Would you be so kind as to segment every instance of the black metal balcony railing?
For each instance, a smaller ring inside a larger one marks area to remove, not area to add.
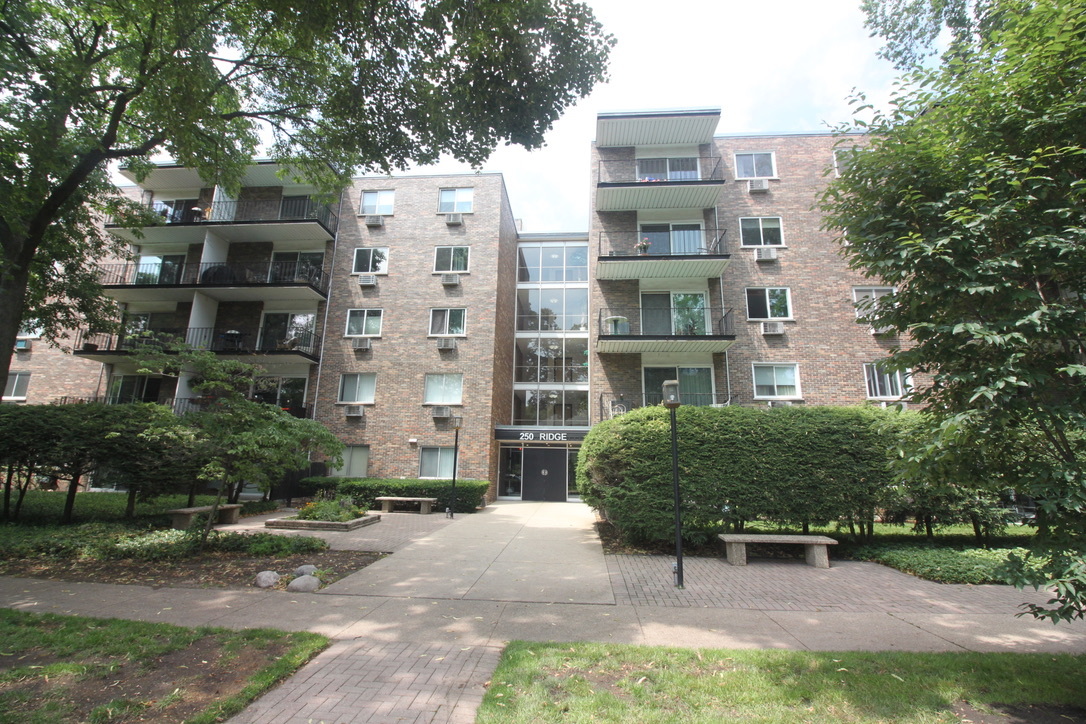
[[[152,398],[103,396],[99,397],[72,397],[68,396],[55,399],[52,404],[78,404],[99,403],[108,404],[151,403],[158,404],[170,407],[178,415],[193,411],[213,411],[216,400],[211,397],[185,398],[161,397]],[[281,406],[282,410],[297,418],[306,418],[310,415],[308,408],[304,406]],[[246,398],[253,401],[262,402],[268,402],[257,398]]]
[[[307,197],[289,197],[263,201],[217,201],[212,204],[200,201],[182,204],[153,201],[147,205],[166,225],[181,224],[212,223],[229,223],[316,220],[330,233],[335,233],[338,227],[338,215],[329,205],[317,203]],[[116,225],[112,218],[107,221],[107,225]]]
[[[319,336],[309,332],[280,332],[255,328],[215,328],[160,328],[135,332],[101,333],[80,330],[75,337],[75,350],[85,352],[106,352],[129,351],[147,346],[166,348],[176,345],[187,344],[190,348],[208,350],[225,354],[278,353],[301,353],[314,357],[318,356],[321,340]]]
[[[304,263],[280,261],[233,263],[198,263],[176,264],[165,263],[125,264],[100,265],[100,281],[105,286],[121,286],[202,285],[206,286],[261,285],[269,286],[303,284],[326,293],[326,282],[320,267]]]
[[[597,336],[649,336],[653,337],[670,336],[734,336],[733,310],[716,307],[629,307],[599,309],[597,323]]]
[[[661,168],[661,164],[645,164],[646,159],[612,160],[599,160],[597,179],[597,184],[619,184],[640,183],[667,184],[707,182],[724,182],[723,160],[717,156],[703,156],[695,159],[667,159],[670,163]],[[675,160],[697,162],[692,164],[674,164]],[[665,159],[650,159],[657,162]]]
[[[642,255],[656,257],[699,255],[724,255],[723,244],[726,230],[708,229],[695,230],[673,230],[669,232],[641,231],[603,231],[598,234],[598,256],[627,256]]]
[[[633,409],[661,404],[663,399],[662,392],[648,393],[621,394],[617,396],[610,396],[600,395],[599,400],[599,419],[606,419],[628,412]],[[680,401],[682,405],[722,407],[730,404],[732,398],[726,393],[693,393],[680,391]]]

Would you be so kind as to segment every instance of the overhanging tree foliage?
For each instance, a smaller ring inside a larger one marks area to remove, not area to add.
[[[1086,17],[1081,3],[1064,0],[994,0],[987,11],[997,22],[965,53],[947,58],[941,68],[911,73],[892,110],[857,128],[870,133],[870,146],[828,190],[821,204],[829,227],[845,231],[848,243],[843,249],[852,267],[898,288],[892,302],[869,311],[878,325],[907,333],[912,343],[893,355],[892,366],[930,374],[932,382],[914,394],[930,411],[932,439],[913,456],[907,475],[939,477],[950,465],[971,479],[961,481],[993,489],[1014,488],[1038,499],[1051,549],[1059,552],[1040,578],[1020,568],[1017,581],[1058,587],[1050,609],[1033,608],[1035,615],[1068,620],[1086,615],[1086,472],[1082,466],[1086,449]]]
[[[585,5],[571,0],[313,0],[302,5],[284,0],[11,0],[0,4],[0,284],[0,389],[4,385],[19,325],[43,328],[50,339],[83,315],[92,323],[109,319],[109,308],[98,303],[92,261],[110,247],[99,228],[100,216],[122,213],[125,225],[138,224],[139,214],[114,201],[106,165],[119,161],[146,172],[151,153],[162,153],[199,170],[206,182],[236,189],[243,169],[263,142],[270,156],[325,191],[340,189],[356,168],[387,170],[436,160],[443,152],[478,165],[502,140],[536,148],[555,119],[602,78],[611,41]]]

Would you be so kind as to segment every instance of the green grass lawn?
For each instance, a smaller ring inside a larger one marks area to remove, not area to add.
[[[207,628],[186,628],[166,624],[29,613],[0,609],[0,724],[58,724],[70,722],[165,721],[203,724],[225,720],[295,671],[329,644],[325,637],[312,633],[254,629],[241,631]]]
[[[730,722],[896,723],[961,722],[954,710],[964,705],[985,713],[998,706],[1057,708],[1078,708],[1078,716],[1086,714],[1086,656],[986,653],[838,653],[766,650],[694,650],[616,645],[512,642],[503,654],[476,720],[480,724],[567,722],[709,723]]]

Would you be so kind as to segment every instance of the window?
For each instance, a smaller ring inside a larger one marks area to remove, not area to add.
[[[741,232],[741,245],[746,246],[782,245],[781,219],[777,217],[758,217],[754,218],[740,218]]]
[[[367,478],[368,470],[369,446],[361,445],[345,446],[342,454],[343,460],[342,467],[329,470],[329,475],[336,477]]]
[[[904,371],[888,371],[879,363],[869,363],[864,365],[864,369],[867,387],[867,397],[873,399],[898,399],[909,390],[909,374]]]
[[[394,204],[394,190],[381,190],[379,191],[364,191],[362,195],[360,215],[389,215],[393,214]]]
[[[5,401],[22,401],[26,399],[27,395],[27,391],[31,375],[31,372],[9,372],[6,384],[2,398]]]
[[[381,336],[382,315],[383,309],[350,309],[348,313],[346,336],[350,337],[363,336]]]
[[[839,148],[834,150],[834,165],[837,177],[841,176],[846,173],[859,152],[863,151],[863,147],[850,147],[846,148]]]
[[[515,382],[568,383],[588,384],[588,340],[584,337],[517,337],[515,351]]]
[[[761,178],[776,178],[774,152],[758,152],[756,153],[735,153],[736,179]]]
[[[253,380],[252,397],[256,401],[277,406],[284,410],[294,413],[305,412],[306,377],[258,377]]]
[[[520,244],[518,250],[518,281],[522,283],[577,281],[586,281],[588,277],[587,269],[588,253],[586,244],[571,244],[565,245],[548,244],[544,245]]]
[[[429,335],[464,335],[466,331],[466,309],[459,308],[457,309],[432,309]]]
[[[540,387],[514,389],[513,424],[531,426],[586,426],[590,425],[588,411],[588,389],[550,388]]]
[[[420,465],[419,478],[451,479],[454,474],[456,452],[454,448],[432,447],[423,447],[420,451]]]
[[[587,331],[588,315],[588,290],[583,288],[543,288],[541,289],[519,289],[517,293],[517,330],[522,331],[542,330],[547,331]]]
[[[862,321],[866,321],[871,314],[876,313],[879,305],[885,303],[881,301],[883,298],[892,297],[895,291],[893,287],[858,287],[853,289],[853,295],[856,317]]]
[[[301,350],[311,354],[314,350],[316,321],[316,314],[311,312],[285,313],[266,312],[264,316],[260,334],[259,349],[263,351],[284,350]],[[224,336],[223,343],[225,348],[243,349],[246,343],[244,334],[230,338]]]
[[[371,248],[356,248],[355,253],[353,269],[353,274],[386,274],[388,263],[388,247],[373,247]]]
[[[459,373],[439,373],[425,375],[424,404],[433,405],[461,405],[462,393],[462,381],[463,375]]]
[[[637,160],[637,171],[638,181],[648,182],[655,181],[699,180],[698,158],[646,158]]]
[[[439,213],[471,213],[473,210],[473,188],[450,188],[452,189],[441,189],[439,200]]]
[[[354,404],[373,404],[375,394],[375,373],[353,373],[341,375],[340,388],[338,402]]]
[[[747,320],[776,319],[784,319],[791,318],[790,295],[788,288],[748,288],[746,292],[747,300]]]
[[[755,364],[753,367],[755,391],[755,398],[799,398],[798,367],[794,364]]]
[[[468,270],[469,252],[469,247],[463,246],[452,246],[450,247],[437,247],[435,251],[435,262],[434,273],[465,272]]]

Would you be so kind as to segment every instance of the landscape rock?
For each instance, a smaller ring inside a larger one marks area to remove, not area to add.
[[[291,592],[313,592],[319,589],[321,585],[321,581],[317,577],[310,575],[303,575],[291,581],[287,586],[287,590]]]
[[[280,579],[281,575],[273,571],[262,571],[256,575],[255,581],[254,585],[259,588],[267,588],[274,587]]]
[[[305,576],[314,574],[318,569],[315,565],[307,564],[308,565],[303,565],[296,568],[292,574],[296,577]]]

